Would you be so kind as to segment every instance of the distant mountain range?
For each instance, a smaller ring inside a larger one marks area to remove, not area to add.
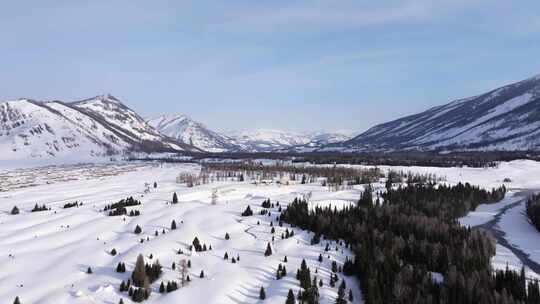
[[[258,130],[222,133],[211,130],[201,123],[193,120],[185,115],[163,115],[146,120],[111,95],[102,95],[76,102],[46,101],[22,99],[0,103],[0,157],[1,161],[63,157],[96,157],[126,155],[139,152],[301,152],[324,151],[358,152],[418,150],[423,151],[485,151],[500,150],[513,151],[540,150],[540,75],[474,97],[458,100],[442,106],[435,107],[423,112],[378,125],[355,137],[349,132],[319,132],[303,133],[274,130]]]
[[[201,123],[193,120],[187,116],[182,114],[176,115],[163,115],[148,119],[148,123],[162,134],[175,139],[180,142],[208,152],[269,152],[279,150],[283,151],[300,149],[302,147],[313,150],[324,146],[328,144],[342,141],[353,138],[345,132],[341,133],[330,133],[322,131],[309,133],[291,132],[276,130],[263,129],[248,131],[232,132],[222,133],[211,130]]]
[[[107,156],[121,156],[139,152],[151,153],[156,152],[265,152],[308,144],[313,140],[319,145],[335,142],[335,138],[342,140],[343,136],[323,133],[305,134],[272,130],[259,130],[251,132],[239,132],[226,135],[211,130],[199,122],[195,121],[184,115],[164,115],[145,120],[112,95],[106,94],[75,102],[49,101],[38,101],[30,99],[22,99],[0,103],[0,160],[5,161],[13,160],[59,158],[88,159]]]
[[[446,105],[435,107],[423,112],[378,125],[350,140],[334,145],[327,146],[324,150],[345,151],[398,151],[409,150],[432,151],[491,151],[498,150],[511,151],[540,150],[540,75],[505,86],[477,96],[454,101]]]

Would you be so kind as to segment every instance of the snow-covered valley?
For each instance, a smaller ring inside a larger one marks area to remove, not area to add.
[[[312,206],[334,206],[341,208],[357,201],[365,187],[360,185],[334,191],[317,183],[254,183],[250,181],[216,181],[192,187],[179,183],[178,175],[200,172],[198,164],[170,164],[135,162],[121,164],[72,166],[2,170],[0,201],[0,285],[0,297],[7,299],[20,298],[23,303],[118,303],[121,298],[126,303],[132,303],[127,293],[119,290],[120,283],[129,279],[138,255],[142,254],[147,262],[159,261],[163,267],[163,275],[151,285],[152,293],[146,303],[176,303],[188,300],[194,303],[259,303],[259,290],[263,286],[267,294],[264,303],[284,303],[290,288],[296,293],[300,289],[295,274],[304,258],[318,280],[322,279],[320,303],[335,303],[338,288],[329,286],[333,260],[341,265],[354,255],[346,248],[332,241],[329,252],[325,251],[326,239],[317,245],[309,244],[313,234],[285,224],[280,228],[276,219],[279,214],[277,205],[270,209],[270,215],[260,215],[261,203],[268,198],[274,203],[279,202],[283,208],[295,198],[309,195]],[[497,253],[491,261],[495,270],[509,268],[518,271],[524,263],[523,256],[515,255],[516,249],[536,263],[540,263],[540,242],[530,241],[540,239],[540,235],[528,221],[524,211],[526,192],[540,189],[540,181],[532,177],[540,175],[540,163],[529,161],[502,162],[496,168],[451,168],[379,166],[383,173],[392,170],[436,174],[441,183],[452,184],[467,182],[489,189],[505,183],[510,190],[505,199],[497,203],[482,205],[460,220],[462,225],[474,227],[485,224],[499,217],[495,229],[504,232],[502,236],[509,244],[497,244]],[[127,208],[140,211],[140,216],[109,216],[103,207],[130,196],[141,201],[141,205]],[[170,293],[159,293],[160,282],[179,280],[178,266],[181,260],[191,261],[188,271],[191,281],[188,285]],[[346,281],[347,291],[353,292],[354,303],[362,303],[362,297],[357,279],[337,274]],[[189,248],[195,236],[211,250],[193,253]],[[275,275],[280,263],[286,267],[288,275],[278,280]],[[384,191],[384,179],[372,185],[374,192]],[[540,278],[539,273],[526,266],[527,278]],[[255,215],[246,217],[240,215],[249,204]],[[294,237],[282,239],[281,235],[286,229],[295,231]],[[29,175],[34,179],[23,187],[14,186],[16,182],[27,180]],[[51,210],[31,212],[36,204],[44,205]],[[126,264],[126,273],[115,272],[117,265],[122,262]],[[265,258],[265,248],[270,242],[273,254]],[[65,209],[64,204],[78,202],[83,205]],[[21,212],[13,216],[10,211],[16,205]],[[178,195],[178,204],[171,204],[174,192]],[[142,234],[133,233],[137,226],[142,228]],[[178,229],[171,230],[171,224],[174,219]],[[232,263],[232,257],[241,259]],[[223,259],[226,252],[230,259]],[[317,260],[323,255],[323,263]],[[90,266],[92,274],[86,273]],[[202,270],[205,278],[199,277]],[[434,274],[434,280],[441,274]]]
[[[337,289],[328,286],[332,260],[341,264],[352,254],[341,246],[338,251],[324,252],[326,242],[310,247],[310,234],[295,228],[295,237],[282,240],[280,236],[289,226],[278,227],[276,220],[276,208],[271,209],[272,216],[241,217],[240,214],[249,204],[257,215],[264,198],[284,204],[308,192],[313,192],[313,201],[328,202],[354,199],[360,190],[333,192],[317,185],[289,186],[267,185],[254,185],[248,182],[220,182],[189,188],[176,182],[177,174],[199,170],[195,165],[134,166],[131,171],[119,175],[61,182],[0,192],[0,269],[0,298],[11,299],[18,295],[23,303],[117,303],[121,297],[125,303],[131,303],[127,294],[119,292],[118,288],[122,280],[128,279],[138,255],[143,254],[147,261],[160,260],[164,274],[152,287],[153,291],[147,303],[177,303],[187,299],[195,303],[255,303],[259,301],[259,288],[265,287],[267,295],[266,303],[284,303],[289,288],[296,293],[299,287],[294,275],[304,257],[309,266],[324,283],[320,289],[321,303],[334,303]],[[178,264],[181,259],[191,260],[190,276],[192,280],[188,286],[167,294],[158,294],[159,282],[178,279],[179,273],[171,269],[172,263]],[[132,207],[141,211],[140,217],[108,216],[102,207],[129,196],[142,200],[142,206]],[[195,236],[213,250],[190,254],[188,248]],[[348,288],[352,288],[355,301],[361,300],[357,282],[345,276]],[[289,275],[276,281],[276,270],[280,263],[286,266]],[[30,212],[36,203],[51,207],[48,211]],[[127,273],[118,273],[114,271],[119,262],[125,262]],[[273,254],[267,258],[263,255],[268,242],[272,244]],[[83,202],[83,206],[63,209],[64,203]],[[230,257],[241,257],[236,264],[222,258],[226,251]],[[211,198],[213,189],[217,189],[218,201],[214,206]],[[9,211],[15,205],[21,210],[19,215],[10,215]],[[170,204],[174,191],[178,194],[179,204]],[[140,235],[133,234],[137,224],[144,230]],[[179,225],[176,230],[170,230],[173,219]],[[276,231],[274,235],[270,233],[272,220]],[[320,253],[325,257],[321,264],[317,260]],[[86,274],[88,266],[92,268],[93,274]],[[114,257],[110,253],[113,248],[118,252]],[[202,269],[206,278],[198,278]],[[227,232],[231,240],[223,238]],[[282,262],[287,255],[288,263]],[[177,254],[180,249],[186,254]],[[158,188],[152,188],[155,181]]]

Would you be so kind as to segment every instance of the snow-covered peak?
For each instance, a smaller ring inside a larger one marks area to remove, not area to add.
[[[238,150],[240,149],[230,138],[211,130],[201,123],[193,120],[185,114],[167,114],[151,118],[147,122],[162,134],[185,144],[191,145],[204,151],[213,152],[222,152]]]
[[[106,104],[113,104],[117,106],[121,106],[125,107],[125,106],[119,99],[108,93],[104,93],[106,94],[97,95],[97,96],[82,100],[73,102],[72,104],[78,105],[85,104],[99,104],[97,103]]]
[[[140,116],[109,94],[98,96],[75,103],[64,103],[60,101],[36,101],[29,99],[22,99],[0,103],[0,160],[31,159],[54,159],[87,160],[97,157],[106,157],[110,155],[120,155],[133,152],[161,152],[193,150],[197,149],[174,141],[162,135],[144,121]]]

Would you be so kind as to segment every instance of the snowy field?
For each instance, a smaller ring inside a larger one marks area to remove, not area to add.
[[[31,169],[8,169],[1,171],[0,188],[0,276],[0,297],[11,301],[18,295],[24,303],[117,303],[121,297],[125,303],[130,303],[128,295],[117,290],[121,281],[129,278],[137,256],[142,253],[148,263],[159,259],[165,273],[152,285],[153,293],[145,303],[177,303],[189,299],[193,303],[261,303],[258,297],[261,286],[266,289],[267,298],[263,303],[284,303],[288,289],[298,292],[299,286],[295,274],[303,257],[324,283],[320,290],[322,303],[335,303],[337,289],[329,286],[331,262],[336,260],[340,264],[353,255],[341,246],[337,252],[333,243],[331,252],[324,252],[325,240],[315,247],[309,244],[311,234],[295,229],[295,237],[281,240],[281,233],[291,227],[274,225],[276,230],[273,244],[270,224],[278,216],[277,208],[272,209],[270,216],[258,214],[262,201],[269,197],[273,203],[287,204],[295,198],[311,194],[311,207],[332,205],[340,208],[355,203],[364,187],[333,192],[317,184],[305,185],[255,185],[249,182],[218,182],[189,188],[176,182],[178,174],[198,172],[199,166],[188,164],[170,164],[132,163],[110,165],[54,167]],[[391,170],[419,173],[434,173],[448,183],[467,182],[489,188],[500,186],[506,177],[512,181],[504,184],[511,190],[502,202],[481,206],[459,221],[464,225],[474,227],[497,220],[495,228],[504,232],[504,239],[538,263],[540,259],[540,235],[528,222],[524,212],[526,194],[540,187],[540,164],[532,161],[515,161],[501,164],[496,168],[379,167],[384,171]],[[189,270],[192,281],[189,286],[167,294],[158,293],[160,281],[178,280],[179,273],[170,267],[182,259],[191,260],[192,266]],[[109,217],[102,208],[129,196],[139,199],[143,205],[127,208],[140,210],[142,215],[135,217]],[[516,270],[521,268],[522,262],[511,250],[499,244],[492,264],[499,270],[507,266]],[[213,250],[191,254],[187,248],[195,237]],[[347,289],[352,288],[356,304],[362,301],[357,281],[346,277]],[[287,267],[288,276],[276,281],[276,270],[280,263]],[[50,211],[30,212],[36,203],[51,207]],[[116,264],[123,261],[127,267],[127,273],[115,273]],[[239,216],[248,204],[256,214],[251,217]],[[226,251],[230,258],[240,256],[240,261],[235,264],[222,259]],[[273,256],[264,257],[264,251],[268,242],[272,243]],[[82,201],[83,206],[63,209],[63,204]],[[9,215],[10,210],[15,205],[22,211],[17,215]],[[173,192],[178,193],[179,203],[171,206]],[[211,204],[213,189],[217,189],[217,204]],[[133,231],[138,224],[144,232],[137,236]],[[527,277],[540,277],[528,267]],[[170,230],[172,219],[178,224],[178,229]],[[321,252],[325,256],[322,264],[317,259]],[[86,274],[87,267],[92,267],[93,274]],[[115,257],[110,254],[113,247],[118,253]],[[375,184],[375,190],[379,191],[382,184]],[[198,278],[202,269],[206,278]],[[225,241],[225,232],[232,237]],[[287,255],[288,263],[282,262]],[[151,187],[155,181],[158,188]]]
[[[496,168],[478,168],[464,167],[460,168],[456,167],[446,168],[413,166],[409,167],[403,166],[378,166],[384,173],[389,170],[418,173],[424,174],[429,173],[433,173],[447,182],[453,184],[460,182],[467,182],[488,189],[499,187],[503,184],[512,189],[540,189],[540,162],[528,160],[517,160],[509,162],[501,162]],[[508,183],[503,182],[506,177],[512,181]],[[371,168],[374,166],[355,166],[365,168]]]
[[[312,236],[295,228],[295,237],[283,240],[279,236],[288,227],[275,225],[276,232],[272,255],[266,258],[263,254],[272,237],[270,223],[278,214],[276,208],[272,209],[270,217],[258,215],[262,201],[269,197],[274,202],[288,203],[296,197],[312,192],[312,199],[320,204],[342,203],[357,199],[361,189],[333,192],[317,185],[267,186],[235,182],[219,182],[191,188],[175,183],[179,173],[197,171],[196,165],[164,165],[163,168],[152,166],[138,166],[119,174],[87,179],[76,179],[22,188],[11,188],[0,195],[0,297],[11,303],[17,295],[23,303],[118,303],[121,297],[125,303],[131,303],[127,294],[118,290],[121,281],[129,278],[137,256],[142,253],[148,263],[159,259],[165,273],[152,285],[153,293],[145,303],[259,303],[259,290],[262,285],[266,290],[267,298],[264,303],[283,303],[290,287],[296,294],[300,286],[294,275],[305,257],[313,277],[315,271],[324,284],[320,290],[322,303],[334,303],[338,289],[329,287],[332,260],[341,264],[352,254],[341,247],[336,252],[334,242],[329,253],[324,252],[325,240],[315,247],[308,244]],[[171,270],[172,262],[178,264],[181,259],[191,260],[192,266],[189,270],[192,280],[189,286],[167,294],[157,293],[160,281],[178,280],[179,272]],[[142,206],[128,208],[142,211],[139,217],[109,216],[100,210],[107,204],[113,203],[130,195],[142,201]],[[191,254],[188,248],[195,236],[213,250]],[[362,302],[357,283],[351,278],[346,278],[347,289],[352,288],[356,304]],[[280,263],[286,266],[288,275],[280,280],[276,280],[276,271]],[[36,203],[51,207],[50,211],[30,212]],[[66,209],[61,208],[66,202],[82,201],[83,206]],[[251,217],[240,217],[248,203],[256,214]],[[126,263],[127,273],[114,272],[118,262]],[[240,256],[240,261],[235,264],[222,259],[226,251],[230,258]],[[211,204],[212,189],[218,189],[218,200],[216,205]],[[180,202],[174,205],[170,204],[173,192],[177,192]],[[19,215],[10,215],[9,211],[15,205],[21,210]],[[142,226],[143,234],[134,234],[135,225]],[[170,230],[172,219],[178,223],[178,229]],[[316,260],[321,253],[325,256],[322,264]],[[110,254],[113,247],[118,253],[115,257]],[[225,233],[229,233],[231,240],[224,240]],[[155,188],[144,185],[155,183],[159,186]],[[85,273],[88,267],[92,268],[93,274]],[[206,278],[198,278],[202,269]],[[150,241],[140,242],[141,237]],[[288,263],[282,262],[287,255]],[[186,254],[177,254],[179,249]]]

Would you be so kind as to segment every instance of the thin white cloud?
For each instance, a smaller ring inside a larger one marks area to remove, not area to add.
[[[436,1],[428,0],[407,0],[380,5],[378,1],[376,5],[363,1],[323,1],[297,2],[292,5],[273,7],[254,8],[233,10],[225,12],[226,22],[214,25],[216,28],[248,31],[255,31],[265,33],[307,31],[314,31],[340,29],[354,29],[371,26],[406,23],[422,22],[449,15],[458,10],[477,5],[484,0],[471,0],[467,1],[459,0],[440,0]]]

